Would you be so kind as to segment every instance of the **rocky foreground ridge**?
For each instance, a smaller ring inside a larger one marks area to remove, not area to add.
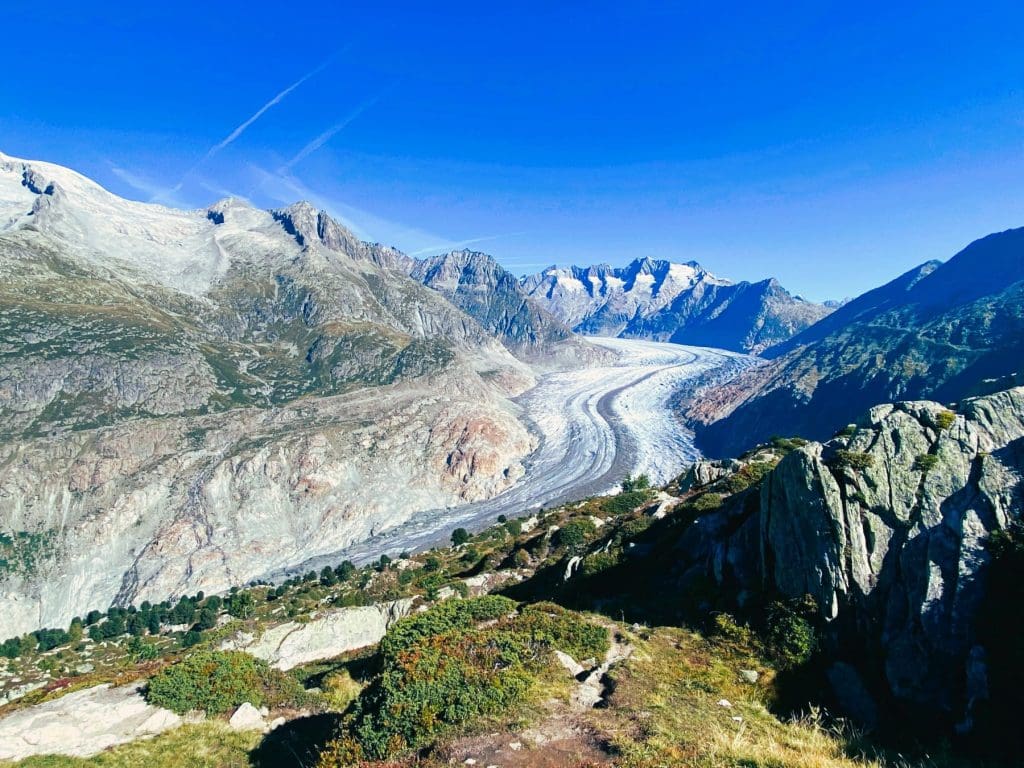
[[[924,401],[879,405],[837,437],[823,443],[811,442],[791,452],[765,477],[757,495],[699,518],[678,541],[677,550],[683,585],[709,576],[725,593],[744,598],[765,591],[794,599],[810,594],[825,628],[824,653],[840,704],[862,721],[877,724],[879,712],[897,707],[922,719],[933,716],[968,729],[975,709],[988,697],[988,650],[978,633],[979,612],[986,595],[991,536],[1020,520],[1024,506],[1024,387],[964,401],[953,411],[937,403]],[[701,490],[742,468],[743,463],[702,461],[691,470],[686,484]]]

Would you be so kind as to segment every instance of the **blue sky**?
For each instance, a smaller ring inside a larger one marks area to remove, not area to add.
[[[423,254],[463,245],[490,252],[518,275],[554,263],[623,263],[640,256],[700,261],[717,273],[737,280],[776,276],[791,290],[815,299],[856,295],[927,259],[948,257],[975,237],[1024,223],[1024,3],[960,3],[397,3],[388,4],[280,3],[106,3],[101,11],[58,0],[5,7],[0,66],[0,151],[72,166],[126,197],[193,207],[233,193],[268,208],[306,197],[340,217],[362,236]]]

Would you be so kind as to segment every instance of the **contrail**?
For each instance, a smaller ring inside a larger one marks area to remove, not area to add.
[[[395,85],[392,85],[370,99],[361,104],[343,119],[319,135],[308,143],[293,157],[278,169],[278,174],[286,174],[298,163],[318,150],[334,136],[380,100]]]
[[[209,149],[200,162],[210,159],[237,139],[248,128],[272,107],[281,102],[286,96],[325,68],[330,60],[328,60],[309,72],[277,94],[250,117],[233,130],[226,138]]]
[[[213,157],[236,140],[253,124],[270,109],[279,103],[292,92],[308,80],[323,71],[343,49],[333,53],[318,66],[278,93],[245,121],[235,128],[229,135],[209,149],[202,158],[190,167],[170,191],[175,192],[179,191],[188,177],[201,165]]]

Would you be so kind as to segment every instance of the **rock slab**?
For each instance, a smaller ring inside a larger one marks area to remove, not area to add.
[[[68,694],[56,700],[19,710],[0,720],[0,760],[19,760],[35,755],[57,754],[82,757],[94,755],[108,748],[161,733],[179,726],[183,720],[173,712],[147,704],[140,692],[140,683],[116,687],[105,684]]]

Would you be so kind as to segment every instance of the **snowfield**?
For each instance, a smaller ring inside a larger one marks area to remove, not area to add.
[[[454,527],[481,528],[494,522],[498,515],[517,517],[537,509],[614,491],[627,475],[647,474],[655,485],[669,481],[699,456],[691,435],[670,411],[669,400],[686,380],[715,369],[741,369],[754,359],[727,351],[654,342],[596,337],[587,340],[617,353],[615,363],[546,375],[518,400],[541,444],[527,460],[525,477],[503,493],[484,501],[418,513],[410,521],[330,556],[314,558],[287,572],[300,573],[348,558],[363,564],[385,553],[393,556],[402,551],[415,551],[445,542]]]

